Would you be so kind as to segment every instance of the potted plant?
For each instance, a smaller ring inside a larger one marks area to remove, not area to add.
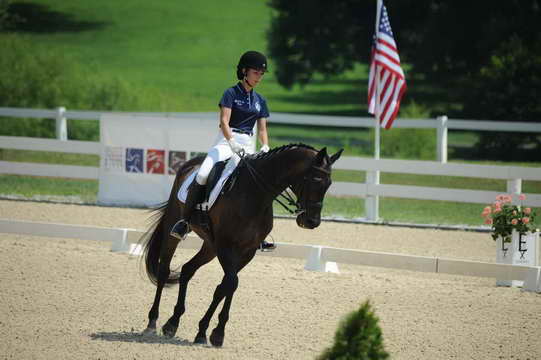
[[[497,242],[496,251],[496,262],[502,264],[537,266],[539,255],[539,230],[536,229],[534,224],[536,215],[531,208],[523,206],[522,202],[527,198],[522,193],[519,197],[520,205],[512,204],[512,199],[511,195],[498,195],[494,203],[485,207],[481,215],[484,219],[485,224],[492,226],[492,238]],[[497,279],[497,285],[502,286],[522,286],[523,281],[518,280]]]
[[[534,224],[536,214],[531,208],[522,206],[522,202],[527,198],[523,193],[518,197],[521,201],[521,205],[516,205],[511,203],[512,199],[511,195],[498,195],[495,202],[489,206],[486,206],[481,214],[484,219],[484,223],[492,226],[492,238],[495,240],[502,238],[503,243],[511,243],[513,230],[521,235],[525,235],[529,232],[533,233],[537,231]]]

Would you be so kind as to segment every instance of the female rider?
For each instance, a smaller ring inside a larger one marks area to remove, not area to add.
[[[255,51],[248,51],[242,55],[237,66],[237,77],[240,81],[235,85],[226,89],[219,103],[220,111],[220,130],[212,148],[210,149],[197,174],[194,182],[190,185],[183,213],[183,218],[174,225],[171,231],[171,235],[182,240],[190,232],[189,221],[196,204],[204,192],[208,177],[211,170],[216,162],[226,160],[235,154],[239,155],[243,152],[251,153],[251,144],[254,126],[257,121],[258,139],[262,145],[260,150],[264,152],[269,151],[266,119],[269,115],[265,98],[255,92],[254,88],[258,85],[267,69],[267,58],[262,54]],[[260,245],[263,250],[273,249],[274,245],[265,241]],[[236,157],[236,162],[240,159]]]

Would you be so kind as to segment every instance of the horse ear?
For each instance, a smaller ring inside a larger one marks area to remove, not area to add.
[[[340,149],[338,152],[330,157],[330,161],[331,165],[338,160],[338,157],[339,159],[344,149]]]
[[[325,146],[324,148],[319,151],[317,155],[315,160],[315,164],[323,164],[324,160],[324,159],[328,157],[327,152],[327,150]]]

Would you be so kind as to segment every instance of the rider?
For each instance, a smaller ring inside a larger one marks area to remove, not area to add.
[[[171,231],[171,235],[182,240],[190,230],[189,221],[196,204],[200,199],[204,191],[210,171],[216,162],[225,160],[236,154],[240,156],[243,152],[251,153],[251,143],[254,126],[257,120],[258,138],[262,145],[260,151],[265,152],[269,151],[266,119],[269,115],[265,98],[255,92],[254,88],[259,84],[267,70],[267,60],[264,55],[256,51],[248,51],[242,55],[237,66],[237,77],[240,81],[235,85],[226,89],[219,103],[220,111],[220,130],[213,146],[209,151],[198,172],[194,182],[190,185],[184,209],[184,217],[174,225]],[[260,249],[274,249],[274,244],[263,242]],[[240,158],[235,155],[234,159],[237,163]]]

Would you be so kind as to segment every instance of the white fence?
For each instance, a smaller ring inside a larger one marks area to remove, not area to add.
[[[449,201],[484,204],[492,202],[499,192],[474,190],[381,184],[379,180],[379,172],[385,172],[445,176],[455,176],[490,179],[501,179],[507,181],[507,193],[515,195],[522,193],[522,181],[541,181],[541,168],[505,166],[457,164],[447,164],[447,129],[461,129],[491,131],[541,132],[541,124],[463,120],[454,120],[441,117],[435,120],[396,120],[394,126],[400,128],[438,128],[438,161],[419,161],[363,158],[359,157],[343,157],[334,165],[335,169],[367,171],[365,183],[334,182],[329,191],[334,195],[351,196],[365,198],[366,219],[376,221],[379,217],[379,196],[415,199]],[[66,119],[98,119],[104,113],[84,111],[66,111],[63,107],[56,110],[47,110],[0,108],[0,116],[15,117],[50,118],[57,120],[57,137],[62,140],[0,136],[0,148],[91,154],[101,154],[101,146],[99,142],[76,141],[67,140]],[[0,173],[39,176],[50,176],[92,179],[98,179],[98,167],[10,162],[0,161]],[[315,126],[374,127],[374,120],[370,118],[353,118],[284,114],[273,114],[272,123],[307,124]],[[216,113],[128,113],[134,116],[153,116],[183,118],[216,118]],[[541,194],[526,194],[525,205],[541,207]]]
[[[305,270],[326,271],[326,264],[333,263],[359,265],[424,272],[469,276],[495,278],[501,280],[515,280],[524,281],[523,289],[528,291],[541,292],[541,267],[536,266],[514,265],[432,257],[337,248],[323,246],[283,243],[277,243],[276,251],[258,253],[258,256],[270,256],[306,260]],[[71,238],[111,242],[111,251],[128,252],[134,255],[140,255],[141,250],[137,245],[141,236],[145,233],[133,229],[119,228],[110,228],[76,225],[49,223],[4,219],[0,219],[0,233],[15,234],[61,238]],[[201,239],[191,235],[179,244],[181,248],[198,250],[201,246]],[[336,272],[338,269],[336,265],[331,271]]]

